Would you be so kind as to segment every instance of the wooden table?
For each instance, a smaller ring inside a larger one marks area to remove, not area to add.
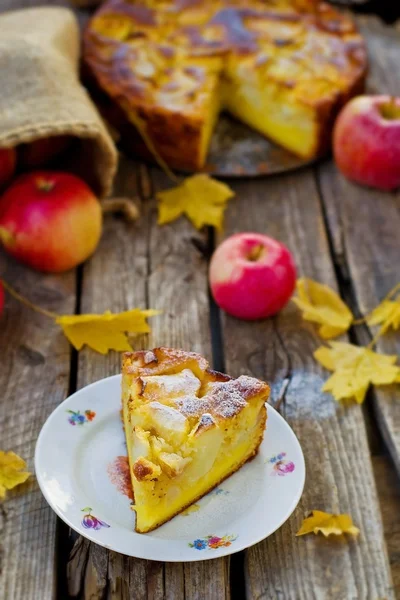
[[[118,311],[137,306],[163,309],[163,316],[153,320],[153,334],[137,341],[136,347],[167,345],[191,349],[212,358],[215,367],[237,376],[244,372],[272,382],[272,404],[282,399],[281,412],[294,429],[302,445],[307,463],[307,482],[301,502],[289,521],[274,535],[250,549],[227,558],[188,564],[166,564],[133,559],[108,551],[81,538],[74,538],[46,504],[34,479],[14,492],[0,506],[0,598],[6,600],[58,600],[79,595],[87,600],[202,599],[272,600],[351,599],[388,600],[400,595],[400,388],[388,387],[372,390],[363,406],[354,405],[344,408],[320,390],[327,373],[311,357],[320,341],[313,326],[304,322],[292,303],[278,317],[258,323],[239,322],[220,313],[210,298],[207,285],[207,270],[210,254],[219,241],[212,230],[198,232],[184,219],[161,228],[156,225],[155,191],[170,184],[161,172],[122,157],[114,192],[138,198],[142,217],[133,225],[108,215],[100,247],[92,259],[77,270],[60,276],[44,275],[25,269],[0,251],[0,275],[37,304],[60,313]],[[344,180],[329,160],[305,170],[269,179],[230,181],[238,196],[229,205],[223,237],[239,231],[263,231],[283,241],[293,251],[300,275],[311,277],[338,289],[356,314],[366,314],[400,278],[400,196],[362,189]],[[32,470],[36,437],[47,416],[68,394],[89,383],[119,371],[120,358],[115,352],[103,357],[87,349],[78,354],[71,349],[57,326],[8,297],[0,328],[1,367],[0,372],[0,448],[13,450],[26,458]],[[369,89],[400,94],[400,41],[396,30],[365,16],[359,21],[369,43],[371,62]],[[303,517],[312,509],[350,513],[362,532],[358,540],[340,541],[313,536],[296,539],[295,534]],[[400,353],[400,336],[388,335],[379,344],[379,350],[393,354]],[[373,334],[366,326],[358,326],[348,334],[353,343],[366,344]],[[41,3],[33,1],[0,0],[0,9]]]

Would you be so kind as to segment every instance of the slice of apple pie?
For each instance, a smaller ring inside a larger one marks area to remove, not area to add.
[[[269,395],[269,386],[262,381],[243,375],[235,379],[210,369],[207,361],[198,354],[165,348],[124,354],[122,371],[122,392],[123,416],[135,502],[136,520],[136,531],[142,533],[151,531],[172,518],[211,490],[256,454],[263,438],[266,420],[266,401]]]

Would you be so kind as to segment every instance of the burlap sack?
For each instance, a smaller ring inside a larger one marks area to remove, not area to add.
[[[79,63],[80,41],[78,24],[73,13],[66,8],[41,7],[0,14],[0,147],[11,147],[45,137],[60,135],[69,135],[79,138],[80,142],[73,146],[74,150],[70,152],[64,167],[85,179],[100,197],[107,195],[110,191],[117,164],[117,151],[93,103],[79,81]]]

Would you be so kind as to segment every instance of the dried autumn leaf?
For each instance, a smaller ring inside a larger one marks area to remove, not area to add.
[[[325,285],[310,279],[302,278],[297,281],[296,287],[297,293],[297,297],[293,298],[294,303],[302,310],[304,319],[321,325],[319,332],[322,338],[327,339],[336,337],[346,332],[349,328],[353,320],[353,316],[351,312],[335,291]]]
[[[25,471],[26,467],[25,461],[13,452],[8,452],[0,451],[0,500],[5,498],[6,490],[10,490],[26,481],[30,475],[30,473]]]
[[[381,332],[382,334],[386,332],[392,327],[394,331],[400,328],[400,299],[396,300],[385,300],[379,305],[375,309],[366,319],[368,325],[381,325]]]
[[[326,538],[330,535],[340,535],[347,533],[356,536],[360,533],[359,529],[353,525],[352,518],[347,514],[336,515],[328,513],[322,511],[314,510],[309,517],[304,519],[300,529],[296,534],[297,537],[311,533],[318,534],[320,531]]]
[[[394,383],[400,379],[400,367],[396,365],[397,357],[377,353],[368,348],[364,348],[341,342],[329,342],[330,347],[320,347],[315,351],[314,356],[323,366],[334,373],[325,383],[322,390],[326,392],[331,392],[337,401],[354,398],[359,403],[363,402],[370,384],[377,385],[385,385]]]
[[[158,219],[158,224],[164,224],[172,221],[184,214],[188,217],[196,228],[200,229],[205,225],[210,225],[220,229],[222,226],[224,213],[228,200],[234,196],[234,192],[225,184],[214,179],[205,174],[198,174],[187,178],[179,185],[169,190],[163,191],[157,194],[159,214]]]
[[[160,311],[152,310],[148,310],[133,309],[120,313],[114,314],[108,311],[101,315],[91,314],[80,315],[62,316],[56,318],[56,323],[62,327],[64,333],[72,345],[79,351],[86,344],[98,353],[105,354],[110,350],[123,351],[128,351],[132,349],[127,336],[127,332],[132,333],[147,333],[151,331],[150,327],[146,321],[147,318],[160,314]]]

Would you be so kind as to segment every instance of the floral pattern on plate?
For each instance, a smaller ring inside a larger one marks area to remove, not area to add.
[[[110,525],[91,514],[92,508],[90,507],[86,507],[83,509],[81,509],[85,514],[82,520],[82,524],[86,529],[90,529],[99,530],[104,527],[106,528],[110,528]]]
[[[218,487],[216,488],[210,492],[210,494],[219,495],[228,495],[230,492],[228,490],[224,490],[223,488]]]
[[[272,468],[271,475],[285,476],[295,470],[295,464],[291,461],[285,460],[286,452],[282,452],[272,457],[267,460],[267,462],[273,465],[273,470]]]
[[[68,421],[72,426],[78,425],[82,425],[86,423],[91,422],[95,418],[96,414],[93,410],[87,410],[82,414],[78,411],[69,410],[65,412],[71,415],[68,417]]]
[[[209,535],[204,538],[199,538],[189,543],[189,547],[194,548],[198,550],[211,549],[215,549],[223,547],[228,547],[236,540],[238,536],[230,535],[226,535],[221,537],[213,535]]]

